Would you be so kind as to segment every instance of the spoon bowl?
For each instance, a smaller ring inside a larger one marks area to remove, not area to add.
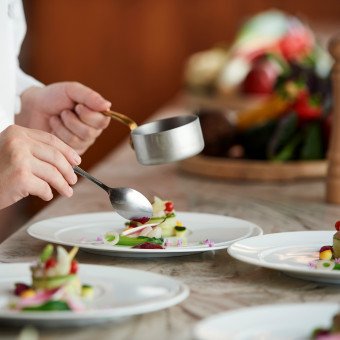
[[[153,209],[151,204],[147,198],[139,192],[133,189],[124,187],[118,188],[112,188],[107,186],[100,181],[89,174],[78,166],[73,166],[74,171],[78,174],[88,179],[103,189],[108,193],[110,201],[112,206],[118,214],[128,220],[145,223],[152,217],[153,213]]]

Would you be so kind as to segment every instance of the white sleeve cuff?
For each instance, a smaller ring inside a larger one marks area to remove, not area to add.
[[[23,72],[20,68],[17,68],[16,79],[16,93],[19,97],[27,88],[34,86],[38,86],[42,87],[45,85],[43,84],[32,77]]]
[[[32,77],[23,72],[19,67],[17,67],[16,78],[16,92],[15,109],[15,113],[19,113],[21,110],[21,99],[20,97],[23,92],[30,87],[35,86],[44,87],[44,84],[43,84]]]
[[[14,124],[14,116],[12,120],[11,117],[6,117],[5,112],[2,112],[0,109],[0,132],[1,132],[7,128],[9,126]]]

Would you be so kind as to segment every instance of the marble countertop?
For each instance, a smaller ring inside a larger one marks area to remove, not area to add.
[[[290,277],[278,271],[261,268],[235,260],[229,256],[226,250],[219,250],[194,255],[164,258],[124,258],[90,254],[80,251],[77,257],[80,263],[98,264],[144,270],[170,276],[188,285],[191,292],[188,298],[176,306],[160,311],[133,317],[121,322],[78,328],[72,328],[53,330],[39,330],[40,339],[111,339],[126,340],[137,339],[148,340],[153,338],[164,339],[188,340],[193,338],[192,330],[196,323],[204,318],[219,312],[245,307],[273,303],[284,303],[328,301],[333,302],[340,299],[340,286],[306,281]],[[176,164],[157,166],[143,166],[138,164],[133,151],[129,147],[128,142],[124,141],[119,149],[110,155],[89,172],[109,186],[129,186],[140,191],[150,199],[155,195],[173,200],[177,210],[184,211],[212,213],[244,219],[259,225],[265,234],[292,231],[315,230],[332,230],[335,221],[340,220],[340,207],[324,203],[325,185],[324,180],[303,180],[291,182],[262,183],[250,182],[225,181],[193,176],[179,171]],[[111,207],[106,194],[87,180],[80,179],[74,189],[73,198],[57,198],[24,226],[0,245],[0,262],[26,262],[34,260],[46,243],[32,238],[26,232],[27,227],[37,221],[53,217],[81,213],[110,211]],[[0,339],[17,339],[20,330],[1,326],[0,331]],[[175,107],[169,106],[157,114],[163,116],[171,115]]]

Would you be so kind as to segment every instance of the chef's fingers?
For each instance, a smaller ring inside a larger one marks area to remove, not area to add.
[[[88,140],[84,140],[82,139],[67,128],[61,118],[62,117],[56,116],[54,116],[50,118],[50,125],[52,129],[52,133],[59,138],[64,142],[70,146],[80,154],[80,155],[84,153],[89,146],[92,145],[95,139]],[[70,115],[75,115],[74,113],[70,112]]]
[[[66,197],[71,197],[73,193],[73,190],[63,176],[56,167],[49,163],[39,160],[36,158],[32,160],[31,169],[32,167],[32,174],[45,182],[50,186],[54,188],[62,195]]]
[[[75,184],[77,181],[77,177],[73,170],[72,166],[61,152],[55,148],[54,148],[49,145],[43,145],[40,143],[36,143],[31,145],[30,149],[33,156],[40,161],[42,165],[46,168],[45,163],[48,163],[52,168],[53,173],[58,177],[63,177],[65,183],[70,184]]]
[[[76,135],[78,137],[84,141],[93,141],[101,134],[102,130],[103,129],[97,129],[89,125],[82,121],[81,117],[79,116],[78,111],[81,113],[82,109],[78,109],[76,114],[70,111],[66,111],[66,110],[61,113],[61,119],[66,128]],[[98,113],[98,115],[102,115],[104,119],[109,117],[104,117],[103,115]],[[82,106],[80,106],[84,109],[86,107]]]
[[[111,118],[107,116],[105,116],[101,113],[92,110],[88,107],[84,105],[80,104],[76,105],[75,110],[80,120],[87,125],[101,131],[106,128],[107,128],[110,122]]]
[[[81,159],[79,155],[72,147],[68,145],[58,137],[50,133],[45,132],[40,130],[29,129],[25,129],[24,133],[29,137],[35,140],[46,144],[62,153],[71,165],[78,165],[81,163]]]
[[[103,111],[108,109],[111,107],[111,103],[107,100],[103,98],[100,94],[84,85],[77,82],[68,82],[65,86],[66,93],[69,97],[72,100],[76,103],[84,104],[91,109],[95,111]]]

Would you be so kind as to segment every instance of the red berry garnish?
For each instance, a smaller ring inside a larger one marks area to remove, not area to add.
[[[27,290],[31,287],[23,283],[15,283],[15,289],[14,293],[16,296],[20,296],[21,294],[22,293]]]
[[[329,250],[333,251],[333,247],[331,246],[322,246],[319,251],[320,253],[324,251]]]
[[[137,249],[163,249],[165,248],[160,245],[155,243],[148,242],[144,242],[144,243],[139,244],[132,247],[132,248]]]
[[[46,259],[45,266],[46,269],[55,267],[57,264],[57,263],[56,259],[52,258],[49,258],[47,261]]]
[[[74,261],[71,262],[70,274],[76,274],[78,270],[78,262]]]
[[[340,221],[337,221],[335,224],[335,228],[338,232],[340,229]]]
[[[147,217],[143,217],[141,218],[132,220],[135,222],[139,223],[144,224],[150,220],[151,219]],[[132,224],[132,227],[136,227],[137,225],[138,224],[134,224],[133,226]],[[134,223],[130,222],[130,228],[132,223],[133,224]]]
[[[174,209],[174,204],[172,202],[169,202],[165,203],[165,211],[168,212],[172,212]]]

